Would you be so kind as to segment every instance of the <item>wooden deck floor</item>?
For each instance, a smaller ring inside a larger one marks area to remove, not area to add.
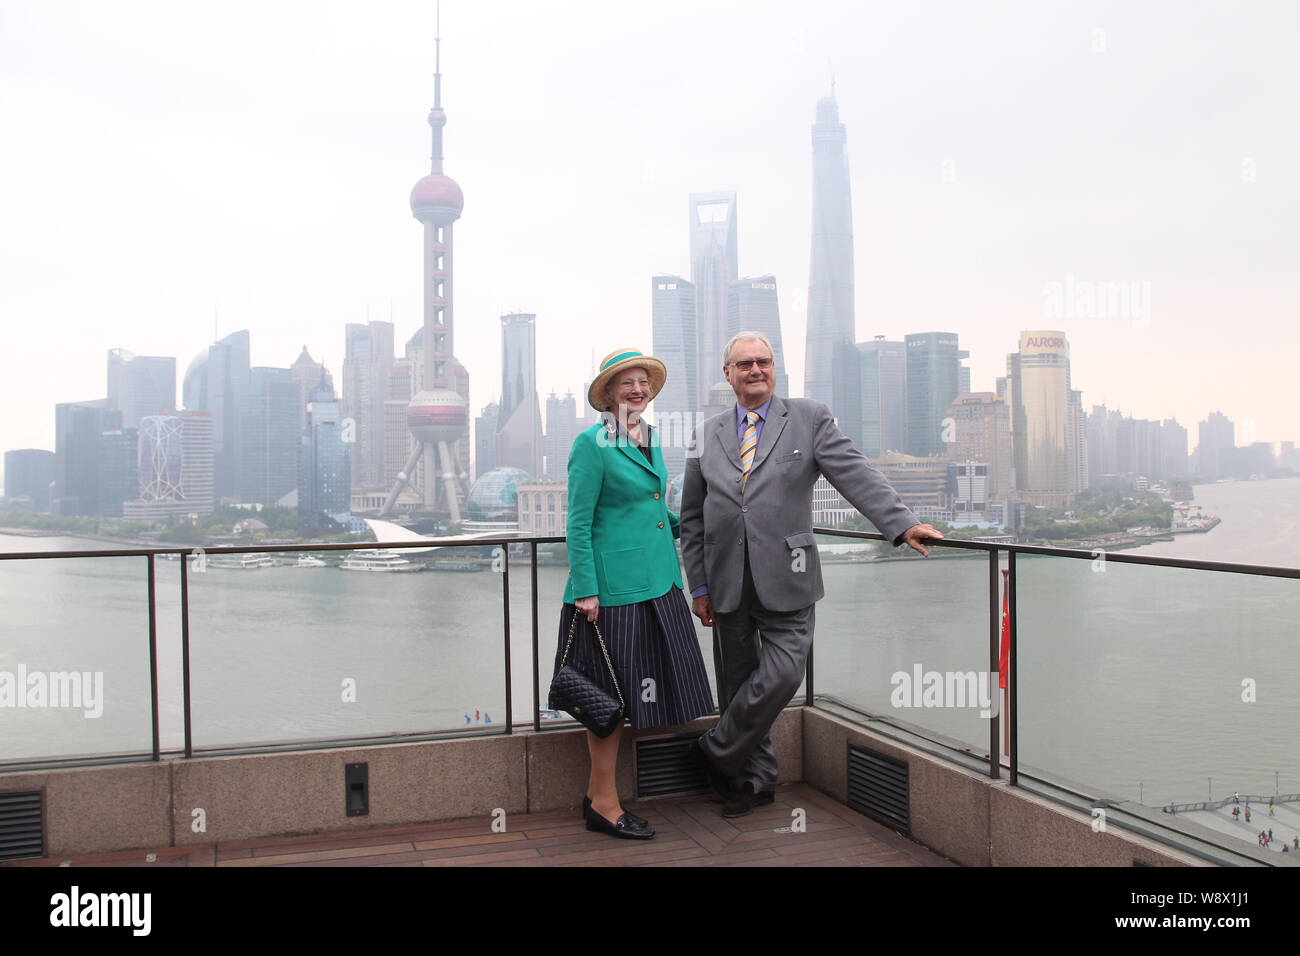
[[[720,804],[705,794],[625,804],[651,821],[658,834],[650,841],[619,840],[587,830],[576,809],[508,816],[505,832],[492,832],[490,817],[356,832],[244,841],[17,862],[13,866],[84,866],[215,867],[328,866],[396,867],[406,866],[954,866],[952,862],[844,806],[804,783],[778,789],[776,802],[740,819],[726,820],[720,816]],[[791,826],[803,809],[806,830],[793,833]]]

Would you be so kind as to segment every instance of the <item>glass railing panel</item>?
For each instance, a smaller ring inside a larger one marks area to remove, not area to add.
[[[817,604],[814,655],[814,691],[818,697],[830,697],[875,716],[927,734],[949,738],[987,754],[989,738],[988,718],[999,710],[996,672],[989,676],[989,628],[988,555],[984,552],[935,548],[928,560],[899,549],[883,549],[874,541],[819,534],[818,541],[826,596]]]
[[[4,606],[0,645],[0,762],[124,754],[146,754],[152,752],[152,723],[147,575],[148,559],[143,556],[52,558],[0,561],[0,598]],[[158,587],[162,588],[165,574],[160,568]]]
[[[505,719],[501,580],[491,567],[490,548],[455,548],[299,552],[253,555],[207,555],[190,561],[190,616],[193,732],[195,748],[233,747],[299,740],[321,740],[486,728]]]
[[[1236,793],[1260,796],[1300,792],[1300,775],[1295,740],[1300,721],[1300,653],[1296,623],[1300,618],[1300,580],[1105,561],[1019,555],[1016,559],[1019,764],[1023,771],[1073,783],[1090,796],[1107,795],[1153,807],[1222,800]],[[1273,823],[1256,803],[1252,830],[1223,807],[1219,827],[1252,843],[1259,826]],[[1300,812],[1292,812],[1287,838],[1300,829]]]

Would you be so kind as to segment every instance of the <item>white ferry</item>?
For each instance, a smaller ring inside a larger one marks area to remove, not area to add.
[[[416,572],[424,570],[424,566],[411,561],[394,551],[375,549],[354,551],[338,566],[341,570],[350,571],[389,572]]]
[[[216,556],[208,559],[207,566],[213,568],[244,569],[259,569],[276,567],[280,566],[280,561],[272,554],[248,554],[244,555]]]
[[[311,555],[300,554],[295,567],[304,568],[313,568],[326,567],[327,563],[319,558]]]

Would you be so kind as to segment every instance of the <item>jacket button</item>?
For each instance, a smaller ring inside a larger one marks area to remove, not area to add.
[[[658,526],[661,530],[665,526],[663,522],[658,522]]]
[[[657,501],[660,497],[660,494],[657,492],[653,494],[653,498]]]
[[[743,513],[747,513],[749,509],[747,508],[749,507],[745,506],[741,508],[742,512]]]

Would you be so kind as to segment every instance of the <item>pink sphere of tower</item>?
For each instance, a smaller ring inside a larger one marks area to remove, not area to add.
[[[449,177],[439,174],[431,174],[418,181],[413,188],[410,195],[410,204],[413,215],[421,221],[432,220],[441,220],[449,222],[459,217],[463,209],[464,201],[463,194],[458,184]]]
[[[415,438],[426,443],[455,442],[466,434],[469,422],[468,403],[457,393],[447,389],[423,390],[410,401],[407,413],[408,428]]]

